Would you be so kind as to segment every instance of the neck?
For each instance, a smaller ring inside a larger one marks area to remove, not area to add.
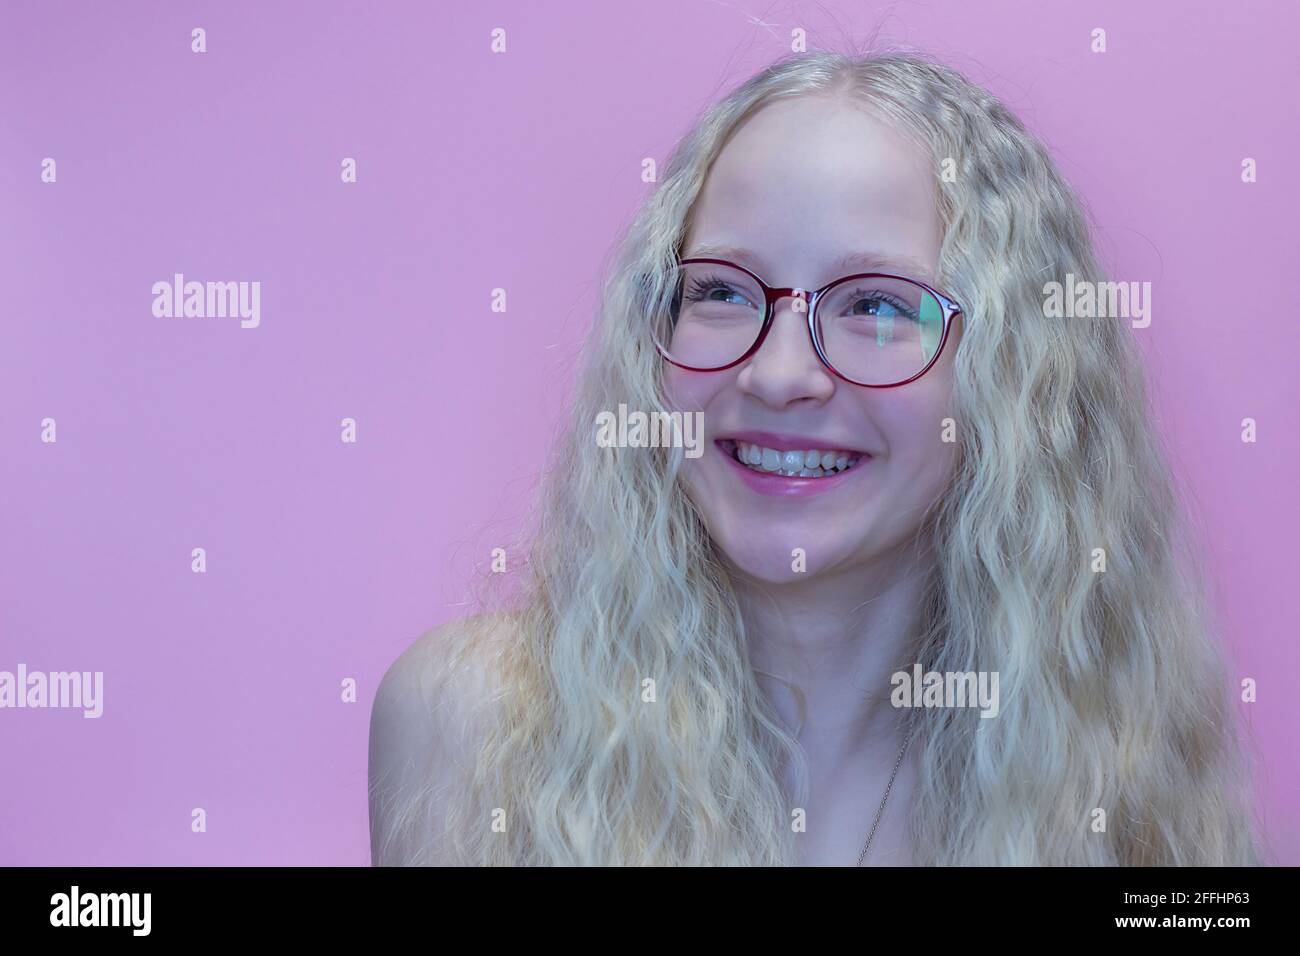
[[[756,581],[741,573],[736,575],[736,590],[745,622],[751,662],[761,686],[788,727],[795,729],[803,746],[832,756],[867,746],[901,746],[900,721],[889,701],[892,674],[913,664],[913,641],[919,630],[926,579],[935,559],[929,546],[921,544],[879,556],[870,563],[777,584]]]

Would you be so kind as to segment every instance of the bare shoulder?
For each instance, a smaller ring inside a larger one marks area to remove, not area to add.
[[[497,655],[511,629],[512,618],[505,614],[493,614],[451,622],[434,628],[419,637],[391,663],[378,686],[371,712],[369,746],[369,797],[372,863],[378,865],[437,863],[449,798],[472,765],[499,687]]]

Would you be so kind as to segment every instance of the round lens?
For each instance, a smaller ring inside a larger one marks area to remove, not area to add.
[[[765,297],[759,284],[745,272],[733,267],[711,263],[688,262],[674,267],[660,291],[660,300],[656,312],[656,339],[661,348],[678,364],[696,369],[718,369],[732,364],[749,350],[761,331],[765,310]]]
[[[936,298],[920,286],[905,279],[875,276],[845,280],[826,292],[817,304],[816,322],[827,359],[834,368],[847,378],[865,385],[891,385],[909,380],[927,367],[937,351],[942,338],[944,310]]]

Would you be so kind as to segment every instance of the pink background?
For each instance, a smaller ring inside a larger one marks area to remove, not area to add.
[[[425,628],[457,614],[473,569],[518,524],[567,393],[576,348],[592,316],[600,267],[613,239],[651,187],[639,181],[643,156],[663,161],[700,109],[789,48],[790,28],[804,26],[811,46],[838,49],[871,36],[928,50],[996,92],[1044,138],[1102,226],[1100,246],[1117,279],[1153,282],[1153,325],[1137,334],[1150,361],[1161,423],[1213,552],[1214,586],[1238,673],[1259,680],[1259,702],[1242,710],[1260,752],[1261,805],[1279,861],[1300,864],[1295,560],[1297,447],[1296,130],[1295,6],[1284,2],[894,3],[598,2],[434,3],[4,3],[0,20],[0,277],[6,302],[0,360],[0,669],[104,671],[105,716],[87,721],[76,711],[0,710],[0,862],[24,864],[367,864],[366,785],[368,706],[387,663]],[[153,318],[151,285],[177,272],[193,279],[262,282],[261,328],[241,330],[237,320]],[[190,833],[190,808],[207,809],[208,833]],[[208,573],[190,573],[191,548],[207,548]],[[489,53],[490,30],[507,29],[508,53]],[[1107,29],[1109,52],[1089,52],[1091,28]],[[358,420],[358,444],[340,442],[341,418]],[[1258,419],[1258,444],[1240,442],[1242,418]],[[492,288],[508,289],[508,313],[489,311]],[[192,27],[207,29],[208,53],[190,53]],[[357,158],[359,182],[340,182],[341,159]],[[44,417],[58,420],[58,444],[38,440]],[[1259,182],[1240,183],[1240,161],[1257,159]],[[359,702],[339,701],[344,677],[359,681]],[[57,184],[39,180],[45,156],[57,159]]]

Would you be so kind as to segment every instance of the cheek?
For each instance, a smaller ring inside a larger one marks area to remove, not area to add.
[[[914,503],[929,502],[941,494],[950,482],[959,454],[954,413],[949,400],[950,390],[945,383],[937,380],[922,391],[901,397],[878,418],[888,446],[895,494]]]
[[[710,428],[707,407],[718,389],[709,380],[712,376],[686,371],[666,363],[662,381],[665,400],[670,410],[689,413],[703,412],[703,434],[698,438],[706,444],[709,440]],[[704,458],[688,458],[682,464],[682,473],[688,492],[695,483],[692,479]]]
[[[701,373],[687,371],[665,363],[666,367],[663,376],[663,388],[666,398],[672,409],[684,411],[707,411],[707,407],[717,394],[725,385],[726,373]],[[704,428],[708,429],[707,415]]]

